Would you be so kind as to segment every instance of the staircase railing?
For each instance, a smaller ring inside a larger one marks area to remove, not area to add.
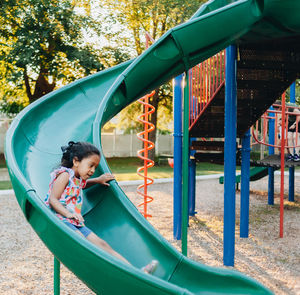
[[[190,116],[189,123],[190,129],[205,109],[206,107],[216,94],[225,82],[225,50],[224,50],[213,56],[189,70],[190,100]]]

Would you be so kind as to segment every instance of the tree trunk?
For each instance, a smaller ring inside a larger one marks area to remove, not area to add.
[[[25,68],[23,73],[24,81],[26,89],[26,93],[29,99],[30,103],[32,102],[32,96],[29,80],[29,78],[27,74],[27,69]]]
[[[25,68],[23,74],[26,91],[30,103],[34,102],[36,100],[46,94],[52,91],[55,87],[55,82],[54,82],[51,84],[49,83],[45,77],[41,70],[36,81],[35,82],[35,87],[34,92],[32,95],[28,74],[27,76],[27,71]]]
[[[40,73],[37,80],[36,79],[35,88],[33,95],[32,94],[33,101],[36,100],[46,94],[50,93],[55,87],[55,82],[54,82],[51,84],[49,83],[42,72],[40,72]],[[30,102],[32,102],[31,100]]]

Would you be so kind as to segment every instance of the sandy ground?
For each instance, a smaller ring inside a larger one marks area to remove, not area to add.
[[[300,294],[300,178],[295,179],[297,196],[295,203],[285,202],[284,238],[279,239],[279,198],[275,199],[275,206],[268,206],[266,194],[262,192],[267,190],[267,177],[251,184],[251,190],[255,192],[251,193],[250,224],[250,235],[247,239],[239,237],[239,193],[237,192],[237,201],[235,269],[240,271],[256,279],[268,287],[276,294],[288,294],[293,295]],[[0,195],[0,294],[52,294],[53,257],[24,219],[23,215],[13,195]],[[223,185],[218,184],[218,180],[197,181],[197,202],[196,206],[197,214],[190,219],[188,243],[188,256],[197,261],[213,266],[223,267],[223,247],[222,243],[223,235]],[[172,226],[173,218],[173,203],[172,198],[173,184],[153,184],[150,191],[155,200],[149,204],[149,212],[154,216],[149,220],[165,238],[177,248],[180,249],[180,242],[173,240]],[[77,277],[62,265],[61,272],[61,294],[95,294],[76,278]],[[135,191],[136,187],[129,186],[122,188],[136,205],[140,203]],[[279,193],[279,177],[276,177],[276,189]]]

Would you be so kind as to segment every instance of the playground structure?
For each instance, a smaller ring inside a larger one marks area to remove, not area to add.
[[[252,140],[251,147],[257,144],[269,147],[269,156],[261,158],[260,160],[250,160],[251,165],[255,166],[249,170],[249,181],[255,181],[269,175],[268,200],[268,205],[274,205],[274,170],[281,169],[281,175],[283,176],[285,167],[290,167],[289,196],[289,201],[294,202],[294,170],[295,166],[300,166],[299,159],[296,162],[288,160],[288,155],[284,152],[288,150],[290,154],[294,154],[293,150],[297,147],[300,147],[298,125],[300,121],[300,112],[295,112],[300,109],[295,103],[295,81],[291,86],[290,104],[285,104],[285,92],[282,96],[282,104],[273,104],[251,128]],[[223,159],[226,155],[222,146],[224,143],[224,139],[215,141],[211,138],[192,138],[190,146],[189,173],[189,187],[188,208],[189,216],[195,216],[195,198],[195,150],[203,151],[204,150],[209,153],[198,155],[198,161],[206,161],[215,162],[223,164]],[[201,96],[195,97],[194,91],[190,92],[190,128],[197,120],[195,114],[201,108],[210,102],[207,91],[203,91],[206,85],[201,85],[205,79],[207,69],[202,73],[197,73],[196,78],[191,78],[196,70],[204,68],[201,63],[191,70],[189,78],[193,89],[200,90]],[[174,185],[174,214],[174,239],[181,239],[180,233],[181,229],[180,207],[181,203],[180,189],[176,188],[179,184],[175,180]],[[280,219],[279,236],[283,238],[283,220],[284,178],[281,176]],[[290,118],[293,118],[296,123],[295,132],[295,142],[292,144],[288,139],[288,123]],[[248,237],[248,214],[247,219],[242,223],[246,223],[247,233],[242,237]],[[174,174],[180,175],[180,168],[176,165]],[[241,179],[240,174],[236,176],[237,189]],[[224,175],[219,178],[220,185],[224,183]],[[278,155],[274,155],[274,149],[278,149]],[[240,156],[237,152],[237,161],[240,162]],[[281,124],[282,117],[285,124]],[[205,64],[210,63],[205,60]],[[180,109],[176,111],[180,114]],[[217,90],[212,92],[216,94]],[[178,160],[175,161],[178,166]],[[249,188],[247,188],[248,193],[249,195]]]
[[[144,178],[144,183],[138,186],[137,191],[138,194],[143,197],[144,201],[137,206],[143,206],[143,214],[145,218],[152,217],[151,215],[147,213],[147,204],[153,201],[153,197],[148,195],[148,186],[153,184],[154,180],[148,176],[148,168],[154,167],[154,161],[148,158],[148,151],[154,148],[155,144],[149,140],[148,134],[155,130],[155,126],[149,122],[149,115],[155,112],[155,108],[149,103],[149,97],[153,96],[155,93],[154,91],[148,95],[146,95],[138,100],[143,106],[144,112],[138,116],[138,121],[144,124],[144,131],[138,133],[137,135],[139,139],[143,142],[143,148],[137,152],[138,157],[144,161],[144,165],[138,168],[137,171],[138,175]]]
[[[266,160],[258,166],[264,167],[250,169],[250,134],[249,129],[260,117],[267,108],[286,90],[294,80],[290,79],[290,70],[296,73],[293,55],[299,49],[295,47],[295,52],[290,52],[290,48],[276,47],[275,43],[267,42],[268,49],[274,54],[274,59],[270,60],[261,44],[255,43],[237,47],[231,47],[226,50],[228,54],[225,68],[225,55],[220,52],[221,58],[214,56],[203,62],[187,72],[185,76],[180,76],[175,79],[175,88],[174,92],[176,109],[174,107],[174,193],[174,239],[181,239],[182,234],[182,251],[186,252],[187,228],[188,220],[182,212],[187,212],[192,217],[195,213],[195,161],[223,163],[227,160],[230,164],[224,168],[225,176],[219,180],[222,184],[227,175],[230,182],[225,190],[224,197],[224,264],[234,266],[235,193],[233,189],[236,178],[244,184],[241,189],[241,237],[248,237],[249,219],[249,181],[258,179],[269,174],[269,200],[273,198],[268,204],[274,204],[274,178],[274,169],[281,167],[281,188],[279,236],[283,238],[284,167],[290,167],[290,178],[289,187],[291,196],[294,190],[294,167],[297,163],[285,161],[284,150],[288,148],[293,149],[298,145],[285,145],[285,137],[281,142],[281,160],[271,163]],[[183,88],[183,79],[188,80],[190,85],[189,98],[189,127],[183,128],[190,138],[190,142],[185,144],[189,149],[186,153],[189,160],[189,171],[185,172],[186,178],[182,180],[181,170],[182,144],[180,135],[182,128],[181,120]],[[283,103],[280,114],[283,119],[280,130],[282,134],[287,134],[287,118],[296,115],[286,110]],[[239,151],[242,155],[242,172],[240,177],[235,177],[236,157],[239,161],[240,156]],[[239,137],[243,142],[241,150],[237,150],[237,141]],[[268,132],[267,127],[262,125],[264,141]],[[226,98],[233,95],[236,100],[226,104]],[[294,85],[290,102],[295,103]],[[274,141],[278,133],[273,131],[270,140]],[[186,191],[186,200],[182,201],[181,191]],[[226,129],[229,130],[227,149],[226,153]],[[274,144],[264,142],[260,142],[274,148]],[[228,124],[226,127],[226,106],[228,117]],[[224,84],[224,75],[226,76],[227,88]],[[223,129],[224,123],[224,109],[225,111],[225,129]],[[189,184],[188,188],[184,188],[184,183]],[[270,100],[270,105],[266,104],[265,100]],[[237,127],[232,119],[237,119]],[[229,194],[232,200],[227,202]],[[189,208],[184,208],[184,204],[188,204]],[[264,122],[266,123],[266,117],[263,116]],[[255,59],[259,60],[261,64],[257,63]],[[285,95],[282,100],[285,104]],[[266,167],[273,166],[272,170]],[[293,196],[288,199],[293,201]],[[286,88],[281,88],[284,84]]]
[[[48,210],[42,201],[47,190],[50,171],[60,157],[60,145],[70,140],[90,141],[101,149],[101,127],[124,107],[157,87],[191,68],[227,47],[225,97],[231,104],[225,104],[225,135],[224,130],[224,100],[213,98],[190,132],[191,137],[206,137],[207,131],[211,133],[208,137],[225,137],[225,180],[226,201],[225,210],[234,207],[235,185],[236,129],[238,136],[242,136],[283,91],[299,76],[299,45],[300,24],[298,16],[300,4],[293,1],[252,0],[226,1],[214,0],[200,7],[191,20],[171,30],[136,59],[78,81],[45,96],[22,111],[13,122],[7,134],[5,154],[10,175],[18,202],[27,220],[55,257],[56,267],[60,261],[76,274],[86,285],[98,294],[194,294],[208,293],[213,294],[271,294],[271,292],[255,281],[239,273],[230,270],[213,268],[193,262],[170,246],[149,224],[128,199],[114,180],[109,187],[95,186],[85,191],[83,213],[87,225],[138,268],[128,266],[91,244],[64,225]],[[264,72],[259,77],[265,79],[259,88],[257,80],[245,95],[243,103],[236,107],[235,78],[236,60],[236,45],[238,45],[241,64],[245,53],[251,48],[261,54],[252,56],[251,63],[255,70],[255,60],[268,56],[274,57],[277,51],[294,54],[280,55],[281,72],[275,69],[278,80],[267,97],[262,91],[269,78]],[[187,79],[184,92],[183,141],[183,205],[187,206],[188,187],[189,127],[189,84]],[[161,263],[153,276],[146,275],[138,269],[152,259],[156,259]],[[102,156],[97,175],[110,171],[102,151]],[[187,223],[187,210],[183,206],[182,210],[184,229]],[[228,226],[227,219],[235,214],[229,211],[224,223]],[[232,217],[229,226],[232,233]],[[63,126],[64,132],[56,131]],[[201,127],[197,135],[198,122]],[[292,58],[293,68],[289,68]]]

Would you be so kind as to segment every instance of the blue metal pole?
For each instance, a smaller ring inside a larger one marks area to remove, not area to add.
[[[250,143],[250,128],[245,134],[242,140],[242,154],[241,177],[241,189],[240,222],[240,238],[248,238],[249,232],[249,197],[250,175],[250,150],[251,152]]]
[[[273,167],[269,167],[268,170],[268,176],[269,174],[268,183],[268,204],[270,205],[274,205],[274,169]],[[269,120],[269,143],[270,145],[274,145],[275,141],[275,119],[271,118]],[[274,153],[274,148],[273,146],[269,146],[269,155],[273,155]],[[272,111],[270,114],[269,112],[269,117],[275,117],[275,115]],[[271,105],[270,110],[274,110],[274,109]]]
[[[173,233],[174,239],[179,240],[181,239],[181,230],[182,208],[182,108],[183,86],[183,79],[184,75],[182,74],[175,78],[173,82],[174,84],[173,88],[174,94],[173,115],[174,113],[174,176],[173,189],[174,193],[173,217]]]
[[[224,159],[224,226],[223,237],[224,241],[223,260],[224,265],[229,266],[234,266],[235,238],[235,185],[236,163],[236,143],[237,107],[236,63],[236,46],[231,44],[226,50],[225,91],[225,137],[224,150],[225,154]]]
[[[288,199],[290,202],[294,202],[294,196],[295,180],[295,169],[294,167],[290,167],[289,170],[289,194]]]
[[[193,216],[197,213],[195,210],[195,195],[196,177],[196,163],[195,159],[191,158],[189,160],[189,216]]]
[[[294,202],[294,195],[295,187],[294,183],[295,175],[295,169],[294,167],[290,167],[289,170],[289,195],[288,200],[292,202]],[[296,94],[296,83],[294,82],[290,87],[290,101],[291,103],[295,103],[296,102],[295,98]]]
[[[296,92],[296,84],[295,81],[292,85],[291,83],[290,90],[290,101],[291,103],[295,103],[296,101],[295,102]]]

